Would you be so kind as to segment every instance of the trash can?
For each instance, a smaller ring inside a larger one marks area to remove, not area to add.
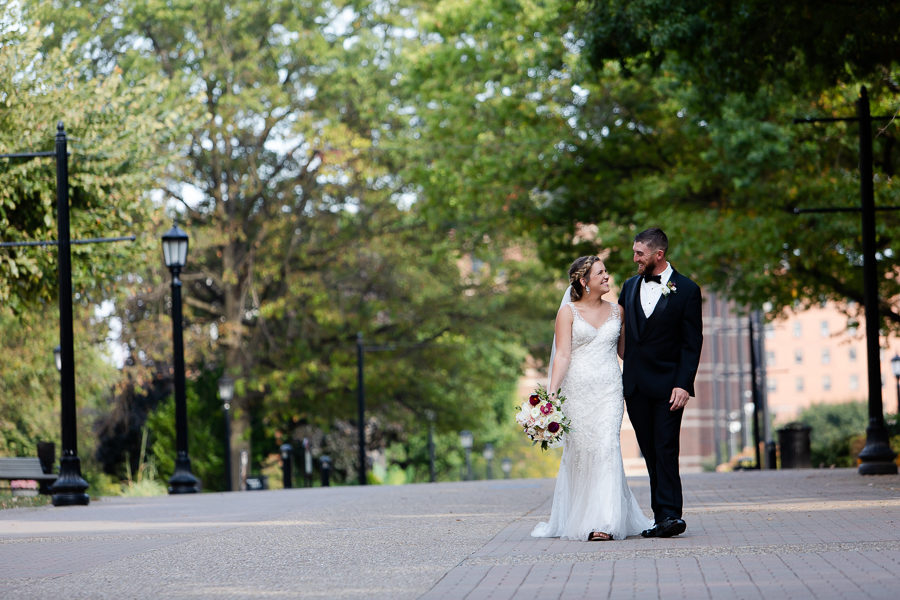
[[[781,453],[781,469],[800,468],[811,468],[811,461],[810,438],[811,427],[799,422],[792,422],[777,431]]]

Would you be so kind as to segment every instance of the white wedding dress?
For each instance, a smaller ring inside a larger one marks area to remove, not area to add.
[[[617,304],[611,303],[610,317],[598,329],[589,324],[578,312],[577,308],[569,301],[573,316],[571,358],[561,389],[566,399],[562,409],[570,421],[571,430],[564,437],[564,447],[552,503],[550,522],[539,522],[530,534],[534,537],[559,537],[572,540],[587,541],[590,532],[605,532],[618,539],[637,534],[653,526],[653,521],[642,512],[626,481],[621,452],[620,435],[624,406],[622,377],[617,355],[617,344],[621,326],[620,310]]]

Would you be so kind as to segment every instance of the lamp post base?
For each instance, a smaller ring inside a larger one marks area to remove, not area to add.
[[[175,472],[168,481],[169,485],[168,490],[169,494],[182,494],[195,493],[199,492],[199,480],[193,475],[191,471],[189,458],[182,458],[180,457],[176,459]]]
[[[867,427],[867,435],[866,444],[858,456],[860,463],[858,469],[860,475],[898,474],[898,467],[894,460],[897,456],[890,447],[886,429],[883,424]]]
[[[63,456],[60,460],[60,475],[50,488],[52,496],[52,502],[53,506],[89,505],[90,498],[86,491],[89,485],[81,476],[80,459],[76,456]]]

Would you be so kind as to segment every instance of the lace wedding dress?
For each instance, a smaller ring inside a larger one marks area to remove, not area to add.
[[[570,419],[571,429],[564,439],[564,447],[552,503],[550,521],[538,523],[530,535],[534,537],[558,537],[585,542],[591,532],[605,532],[618,539],[637,534],[653,525],[653,521],[644,515],[626,482],[620,446],[620,435],[624,406],[622,378],[616,352],[621,323],[618,304],[611,303],[610,317],[597,329],[584,319],[573,304],[568,302],[573,314],[571,358],[561,389],[566,399],[562,409]]]

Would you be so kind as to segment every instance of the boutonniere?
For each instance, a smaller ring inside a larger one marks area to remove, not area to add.
[[[667,296],[671,293],[677,293],[677,288],[673,281],[669,280],[662,288],[662,295]]]

